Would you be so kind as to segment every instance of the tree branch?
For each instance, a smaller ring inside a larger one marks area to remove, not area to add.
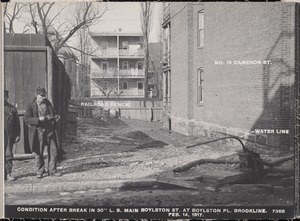
[[[91,6],[92,6],[92,2],[88,2],[90,3],[85,3],[86,7],[83,16],[82,21],[78,22],[80,23],[78,24],[70,30],[66,37],[57,45],[56,52],[72,37],[76,32],[84,26],[87,25],[87,26],[91,24],[94,21],[102,17],[106,11],[107,9],[107,8],[98,16],[94,16],[99,14],[97,13],[92,17],[89,18],[87,17],[90,12]]]
[[[44,18],[45,16],[45,20],[46,19],[52,7],[55,3],[53,1],[48,8],[46,12]]]

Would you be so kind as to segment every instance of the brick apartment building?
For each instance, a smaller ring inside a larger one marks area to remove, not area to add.
[[[145,77],[143,65],[144,59],[144,54],[142,46],[143,44],[143,35],[140,33],[125,33],[120,30],[118,32],[106,33],[93,33],[92,38],[95,50],[95,55],[91,59],[91,97],[114,97],[118,96],[123,97],[144,97],[144,79]]]
[[[165,4],[163,17],[164,43],[164,57],[163,61],[164,81],[164,108],[165,112],[164,125],[175,131],[188,135],[199,136],[205,136],[211,139],[215,137],[230,135],[239,136],[250,142],[284,148],[293,147],[295,117],[295,97],[294,88],[295,75],[298,71],[295,60],[295,40],[298,33],[295,33],[295,16],[297,12],[295,3],[227,3],[174,2]],[[262,133],[254,133],[259,129],[271,129]]]

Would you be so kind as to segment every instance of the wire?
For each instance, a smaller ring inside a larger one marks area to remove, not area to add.
[[[189,6],[189,3],[187,3],[182,9],[173,15],[170,19],[170,20],[180,13],[185,9],[188,4]]]
[[[187,3],[182,9],[173,15],[170,19],[170,20],[175,17],[175,16],[179,14],[185,9],[187,5],[203,5],[203,3],[195,4]],[[171,3],[170,4],[171,6]]]

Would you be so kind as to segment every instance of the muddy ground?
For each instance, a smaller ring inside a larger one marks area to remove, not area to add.
[[[270,205],[293,205],[294,190],[293,185],[293,161],[289,161],[270,170],[266,176],[255,184],[244,183],[224,185],[217,189],[211,184],[199,184],[199,189],[189,189],[174,185],[160,183],[154,180],[170,176],[174,168],[199,159],[217,159],[238,160],[238,153],[242,148],[225,145],[203,145],[187,149],[187,146],[207,140],[200,137],[191,138],[162,128],[162,122],[144,122],[135,120],[108,118],[97,118],[91,119],[79,119],[77,137],[67,137],[62,146],[66,152],[66,160],[59,163],[58,169],[64,175],[60,177],[46,177],[38,180],[33,173],[34,164],[33,160],[19,161],[14,162],[14,174],[17,180],[5,183],[6,186],[10,186],[35,183],[40,185],[58,182],[101,181],[114,181],[118,180],[129,182],[121,187],[116,188],[112,187],[95,190],[68,192],[34,193],[24,193],[6,194],[5,204],[42,205],[74,205],[97,206],[196,206],[221,205],[226,206],[241,205],[250,206],[259,205],[263,206]],[[239,171],[238,164],[206,164],[196,169],[203,174],[223,174],[229,171]],[[261,157],[267,159],[275,159],[279,156],[288,155],[288,150],[269,149],[261,151]],[[256,184],[265,184],[260,186]]]

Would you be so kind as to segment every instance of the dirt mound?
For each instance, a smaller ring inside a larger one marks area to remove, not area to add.
[[[143,144],[142,144],[135,148],[135,149],[139,149],[152,148],[161,148],[169,144],[166,143],[161,141],[154,140]]]
[[[131,131],[133,132],[129,132],[123,135],[125,137],[132,139],[141,140],[145,140],[150,138],[151,139],[149,136],[144,133],[140,131]]]

